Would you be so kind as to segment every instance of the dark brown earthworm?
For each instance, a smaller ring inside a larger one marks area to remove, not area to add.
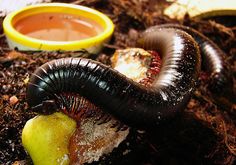
[[[190,27],[177,24],[164,24],[162,25],[154,26],[150,28],[145,32],[147,33],[151,33],[155,31],[155,29],[164,28],[173,28],[182,30],[186,32],[192,36],[198,44],[200,48],[202,56],[202,63],[203,65],[210,75],[210,82],[208,86],[211,91],[212,92],[219,95],[223,93],[228,92],[226,93],[232,92],[233,86],[233,81],[231,72],[225,58],[228,56],[214,43],[214,42],[204,35],[196,30]]]
[[[197,81],[200,69],[200,63],[201,63],[199,50],[197,44],[191,36],[184,32],[179,30],[166,28],[157,28],[151,33],[146,33],[140,41],[142,46],[149,49],[156,50],[162,55],[162,65],[159,74],[150,87],[146,87],[137,83],[126,77],[110,67],[95,61],[89,59],[79,58],[66,58],[51,61],[43,65],[36,70],[30,79],[27,89],[27,100],[30,107],[38,113],[47,114],[60,109],[62,104],[65,107],[69,106],[63,98],[63,93],[77,93],[90,101],[97,106],[111,114],[118,119],[129,125],[139,127],[146,127],[150,125],[158,125],[159,123],[168,119],[186,106]]]

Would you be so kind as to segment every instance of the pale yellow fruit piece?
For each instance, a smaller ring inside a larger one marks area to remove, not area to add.
[[[76,128],[76,122],[70,118],[66,115],[61,113],[53,113],[55,114],[45,116],[41,115],[29,120],[24,127],[22,133],[22,142],[24,147],[29,154],[33,161],[34,165],[64,165],[69,164],[68,150],[68,146],[70,138]]]
[[[168,1],[175,2],[164,10],[164,14],[172,18],[183,19],[184,15],[187,13],[188,13],[190,17],[194,17],[201,18],[212,16],[231,15],[236,15],[236,0],[168,0]]]

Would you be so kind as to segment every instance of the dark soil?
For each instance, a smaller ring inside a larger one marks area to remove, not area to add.
[[[208,77],[203,71],[199,79],[199,84],[184,112],[180,114],[175,118],[152,131],[143,132],[132,130],[128,139],[117,149],[110,155],[103,158],[100,162],[94,164],[138,164],[142,165],[167,164],[236,164],[236,106],[233,102],[235,98],[230,97],[231,101],[216,95],[212,96],[207,87],[208,81]],[[235,17],[228,18],[229,22],[225,22],[223,18],[216,18],[201,20],[197,20],[189,19],[187,15],[184,20],[180,22],[169,18],[162,15],[162,9],[169,4],[161,1],[158,3],[154,0],[147,1],[129,0],[104,0],[68,1],[64,0],[64,2],[82,4],[99,10],[105,13],[114,21],[116,28],[112,40],[99,55],[94,55],[90,57],[108,64],[111,56],[115,49],[133,47],[140,32],[146,28],[153,25],[167,23],[178,23],[190,26],[198,30],[210,38],[225,51],[227,55],[226,59],[229,64],[235,80],[236,74],[236,41],[235,37],[236,33]],[[16,161],[25,160],[29,159],[21,144],[21,132],[26,121],[36,115],[28,109],[25,97],[26,82],[30,75],[37,67],[50,60],[68,56],[82,54],[81,52],[23,52],[10,50],[7,46],[5,36],[1,34],[0,43],[0,144],[0,164],[11,164]],[[128,154],[123,154],[125,150],[129,150]],[[13,96],[17,96],[16,103]]]

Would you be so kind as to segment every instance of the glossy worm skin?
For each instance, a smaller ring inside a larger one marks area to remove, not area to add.
[[[50,61],[37,69],[33,74],[28,84],[27,91],[27,100],[30,107],[35,111],[42,114],[48,114],[60,109],[59,103],[67,104],[63,100],[62,93],[77,93],[90,101],[105,111],[111,114],[118,119],[131,126],[142,127],[154,126],[174,115],[178,111],[184,108],[188,102],[199,74],[201,61],[199,50],[197,44],[191,36],[184,32],[179,30],[168,28],[162,28],[155,27],[155,31],[150,33],[147,31],[140,40],[140,45],[146,49],[157,50],[162,56],[162,65],[159,73],[149,89],[129,79],[110,67],[95,61],[89,59],[79,58],[67,58]]]
[[[227,56],[216,44],[207,37],[202,34],[196,30],[187,26],[185,26],[177,24],[165,24],[161,25],[155,26],[149,28],[149,34],[152,30],[154,33],[155,29],[164,28],[173,28],[182,30],[186,32],[192,36],[198,44],[200,48],[202,56],[202,63],[210,75],[210,83],[208,86],[211,91],[212,92],[217,94],[218,95],[225,92],[232,92],[233,86],[233,81],[229,67],[225,59]]]

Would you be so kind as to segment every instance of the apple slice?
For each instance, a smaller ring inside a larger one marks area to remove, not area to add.
[[[43,116],[44,115],[37,116],[29,120],[24,127],[22,133],[22,142],[25,149],[26,149],[33,161],[34,165],[58,165],[58,164],[62,165],[69,164],[68,147],[71,135],[73,134],[76,129],[76,122],[65,114],[57,112],[51,115]]]

